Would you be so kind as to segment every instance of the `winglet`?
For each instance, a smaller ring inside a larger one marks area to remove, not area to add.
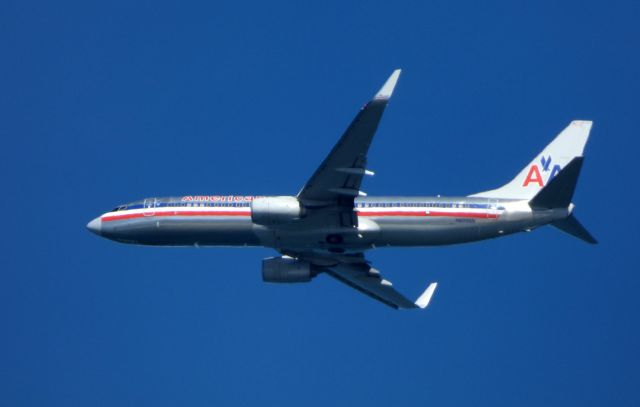
[[[420,297],[415,302],[416,306],[422,309],[426,308],[428,306],[437,286],[436,282],[430,284]]]
[[[393,71],[393,72],[382,87],[375,96],[374,99],[381,100],[388,100],[391,96],[396,85],[400,74],[402,69],[397,69]]]

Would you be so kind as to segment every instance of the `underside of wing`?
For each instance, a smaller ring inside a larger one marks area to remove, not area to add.
[[[326,268],[327,273],[338,280],[363,293],[395,309],[402,308],[408,309],[415,308],[419,308],[423,309],[427,307],[438,284],[432,282],[415,302],[408,299],[393,288],[392,283],[382,278],[379,271],[371,267],[367,263],[351,264],[341,263],[334,266]]]
[[[329,154],[301,190],[298,195],[299,200],[309,209],[331,208],[334,217],[337,211],[342,226],[353,226],[357,224],[357,218],[352,215],[354,198],[365,194],[360,191],[363,176],[374,174],[366,169],[367,153],[384,111],[392,94],[400,74],[400,70],[395,70],[374,98],[365,105],[358,114]]]

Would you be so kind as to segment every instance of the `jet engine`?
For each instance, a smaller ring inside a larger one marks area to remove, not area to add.
[[[309,282],[317,273],[309,262],[302,261],[286,256],[281,257],[275,257],[263,259],[262,264],[262,276],[264,282],[281,283],[290,283]]]
[[[287,223],[300,218],[304,215],[302,207],[298,199],[292,196],[282,196],[278,197],[263,197],[254,199],[251,204],[251,211],[252,221],[257,224],[266,226]]]

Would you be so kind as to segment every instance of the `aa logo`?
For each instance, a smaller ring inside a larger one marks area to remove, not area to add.
[[[561,170],[561,165],[555,164],[551,169],[552,157],[550,156],[546,157],[542,156],[540,160],[540,167],[536,164],[532,164],[522,186],[526,187],[530,184],[536,184],[540,187],[544,187],[545,184],[544,179],[542,174],[545,172],[550,172],[547,182],[554,178]]]

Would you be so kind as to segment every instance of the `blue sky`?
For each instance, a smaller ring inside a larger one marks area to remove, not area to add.
[[[637,406],[640,402],[640,354],[638,249],[637,182],[640,7],[637,2],[371,2],[269,3],[57,2],[4,1],[0,7],[0,137],[0,167],[5,191],[0,276],[0,392],[3,406],[122,405],[445,405],[595,405]],[[595,120],[576,197],[576,214],[602,243],[594,248],[551,228],[492,241],[442,248],[376,250],[368,256],[402,292],[415,297],[430,280],[441,283],[430,308],[424,312],[395,312],[323,276],[306,285],[280,286],[261,283],[260,260],[274,253],[266,249],[147,248],[121,245],[95,237],[84,229],[88,220],[116,205],[145,197],[191,194],[295,194],[362,106],[397,66],[404,71],[370,152],[370,167],[377,172],[363,187],[371,195],[469,194],[503,184],[574,118]]]

